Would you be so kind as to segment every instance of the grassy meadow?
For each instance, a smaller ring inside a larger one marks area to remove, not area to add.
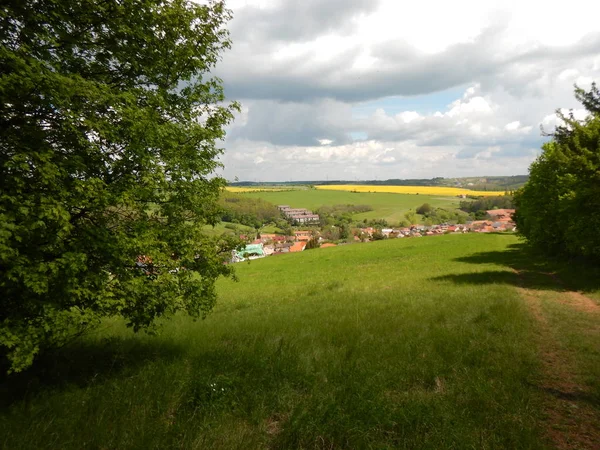
[[[158,449],[208,449],[459,448],[546,448],[545,404],[553,399],[543,388],[544,362],[535,344],[539,339],[538,326],[520,292],[524,287],[540,295],[550,323],[562,326],[560,346],[572,353],[579,381],[589,389],[589,404],[599,406],[599,334],[585,334],[591,318],[551,300],[561,290],[541,273],[549,262],[524,255],[515,236],[491,234],[402,239],[336,247],[278,256],[236,265],[239,282],[223,279],[218,286],[220,298],[215,310],[205,320],[195,322],[181,315],[165,322],[160,336],[134,335],[118,321],[107,321],[102,329],[75,344],[44,356],[30,372],[0,382],[0,447],[6,449],[81,448]],[[586,292],[596,295],[600,290],[587,276],[578,278]],[[515,269],[529,274],[524,281],[517,277]]]
[[[324,205],[349,204],[360,205],[370,205],[374,210],[363,213],[353,215],[354,219],[358,221],[365,219],[384,219],[391,223],[396,223],[404,219],[404,214],[410,210],[414,210],[423,204],[428,202],[431,206],[451,209],[458,208],[460,199],[456,197],[433,195],[398,194],[379,192],[364,192],[358,193],[347,191],[312,189],[307,190],[269,191],[247,192],[242,195],[254,198],[261,198],[276,205],[287,204],[293,207],[315,210]]]

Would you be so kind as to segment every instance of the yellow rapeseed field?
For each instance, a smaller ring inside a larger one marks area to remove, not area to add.
[[[446,187],[424,186],[392,186],[354,185],[323,185],[315,187],[318,189],[330,190],[353,191],[362,193],[367,192],[387,193],[410,194],[449,196],[473,195],[478,196],[495,196],[504,195],[504,191],[477,191],[461,188]]]

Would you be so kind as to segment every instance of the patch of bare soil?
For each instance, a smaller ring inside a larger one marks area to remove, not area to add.
[[[600,306],[593,300],[579,292],[569,290],[558,276],[554,273],[547,274],[553,279],[556,284],[561,286],[566,291],[560,296],[559,301],[563,304],[568,305],[579,310],[590,313],[600,313]]]
[[[585,387],[578,382],[573,370],[575,365],[567,351],[561,347],[544,313],[541,303],[541,293],[520,287],[518,292],[526,302],[537,325],[537,345],[543,368],[543,375],[538,387],[544,392],[545,400],[544,404],[545,412],[544,421],[546,438],[558,449],[583,449],[596,450],[600,449],[600,412],[589,402],[590,396]],[[578,309],[596,313],[598,306],[590,299],[576,292],[568,292],[563,295],[569,298],[559,300]]]
[[[283,424],[287,418],[285,415],[274,414],[276,415],[269,417],[266,421],[265,426],[266,432],[269,436],[274,437],[278,435],[281,431]]]
[[[582,311],[594,314],[600,313],[600,306],[588,297],[578,292],[570,291],[561,296],[561,302]]]

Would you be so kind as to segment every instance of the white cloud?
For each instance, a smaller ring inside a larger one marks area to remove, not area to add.
[[[318,142],[322,145],[329,145],[333,143],[335,141],[328,139],[319,139]]]
[[[600,4],[579,0],[553,5],[535,1],[514,0],[485,2],[469,0],[406,3],[395,0],[233,0],[234,17],[232,28],[233,50],[226,54],[217,74],[224,79],[227,94],[242,101],[243,110],[228,132],[225,174],[250,179],[300,179],[356,177],[372,178],[524,173],[541,145],[540,124],[549,132],[559,123],[553,113],[557,107],[574,108],[577,119],[584,116],[572,95],[573,83],[587,88],[594,79],[600,81],[600,34],[597,26]],[[451,101],[430,105],[424,99],[457,87],[463,88]],[[352,117],[353,105],[367,100],[381,103],[373,112]],[[411,105],[400,109],[386,102],[389,97],[405,99]]]
[[[480,96],[475,96],[477,97],[468,98],[467,101],[457,100],[451,104],[452,108],[446,113],[449,117],[466,116],[477,114],[488,114],[492,113],[492,107],[486,99]]]
[[[414,111],[405,111],[403,112],[398,114],[397,117],[405,123],[409,123],[413,121],[421,118],[420,114]]]
[[[513,131],[518,130],[521,126],[520,121],[514,121],[505,125],[505,130],[509,131]]]

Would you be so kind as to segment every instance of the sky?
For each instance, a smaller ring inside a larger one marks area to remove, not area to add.
[[[508,175],[525,174],[547,139],[540,130],[553,131],[557,108],[574,109],[577,116],[585,115],[573,95],[574,83],[588,89],[593,80],[600,81],[600,2],[573,0],[567,2],[466,0],[405,2],[397,0],[228,0],[227,5],[234,13],[228,26],[233,47],[224,54],[214,73],[223,80],[227,99],[240,101],[242,110],[227,130],[222,174],[227,180],[254,181],[350,180]]]

